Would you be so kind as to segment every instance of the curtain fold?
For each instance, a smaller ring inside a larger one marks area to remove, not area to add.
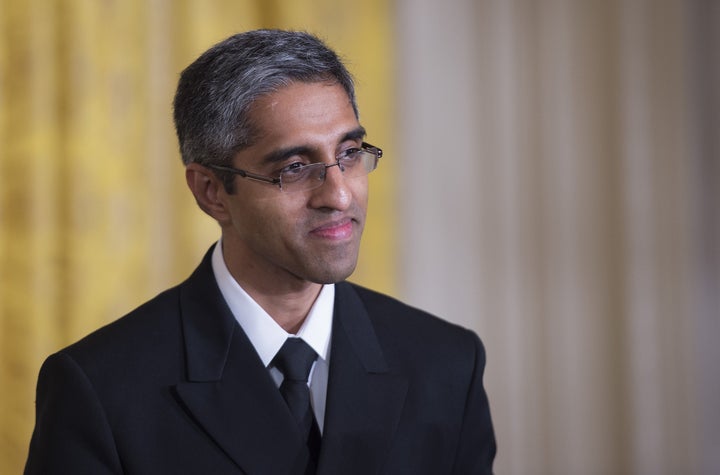
[[[720,323],[718,143],[720,2],[701,0],[542,0],[497,0],[465,1],[401,0],[397,2],[400,122],[399,135],[403,180],[399,182],[402,254],[400,290],[406,300],[477,330],[486,344],[488,357],[486,381],[498,439],[498,474],[614,474],[659,475],[720,473],[719,350]]]
[[[43,1],[0,0],[0,309],[0,473],[21,473],[34,420],[34,386],[41,361],[50,353],[113,320],[188,275],[207,248],[219,235],[219,228],[197,208],[185,184],[172,123],[172,98],[179,72],[206,48],[235,32],[262,27],[302,29],[317,33],[347,58],[350,70],[357,78],[362,121],[370,133],[369,140],[386,149],[386,157],[371,181],[372,202],[361,259],[354,281],[392,293],[394,284],[393,231],[391,84],[392,41],[390,37],[391,13],[388,0],[375,0],[364,3],[359,15],[357,4],[346,1],[181,0]]]

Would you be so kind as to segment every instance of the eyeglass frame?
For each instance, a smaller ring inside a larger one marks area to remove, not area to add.
[[[211,169],[223,172],[231,173],[240,177],[249,179],[278,186],[281,191],[283,190],[282,185],[282,171],[279,177],[275,178],[250,172],[249,171],[233,167],[215,164],[207,164],[206,166]],[[374,167],[367,174],[376,169],[380,158],[383,156],[383,149],[362,141],[359,151],[369,153],[375,156],[375,162]],[[309,166],[324,165],[324,171],[323,180],[317,187],[321,186],[325,181],[327,173],[327,169],[336,166],[340,168],[341,172],[345,172],[340,166],[341,158],[336,157],[334,164],[314,163],[303,166],[307,167]],[[309,190],[315,189],[314,187],[306,189]]]

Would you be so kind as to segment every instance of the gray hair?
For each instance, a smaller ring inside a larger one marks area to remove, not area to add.
[[[182,159],[185,164],[194,162],[201,164],[227,164],[238,151],[251,145],[257,133],[248,116],[251,105],[260,97],[276,91],[295,82],[311,83],[329,81],[338,83],[346,90],[357,117],[358,113],[352,77],[336,53],[315,36],[304,32],[273,30],[256,30],[235,35],[215,45],[204,53],[181,73],[174,101],[174,118]]]

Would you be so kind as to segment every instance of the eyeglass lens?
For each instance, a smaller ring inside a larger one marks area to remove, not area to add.
[[[360,150],[356,152],[338,159],[337,163],[330,165],[319,163],[313,164],[283,172],[280,176],[281,188],[286,191],[308,190],[320,186],[324,181],[329,168],[338,166],[346,177],[351,178],[363,176],[374,170],[377,164],[378,158],[375,154],[364,150]]]

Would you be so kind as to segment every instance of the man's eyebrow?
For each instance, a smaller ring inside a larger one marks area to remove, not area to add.
[[[310,155],[313,151],[311,147],[303,145],[278,149],[273,151],[272,151],[263,157],[262,162],[264,164],[270,164],[279,163],[295,155]],[[360,126],[342,135],[340,143],[347,141],[358,141],[363,139],[366,135],[366,131],[364,127]]]
[[[272,151],[263,157],[262,162],[264,164],[270,164],[282,162],[290,157],[297,155],[306,155],[310,153],[311,149],[306,146],[295,146],[291,147],[283,148]]]
[[[343,137],[341,141],[342,142],[350,140],[362,140],[367,134],[365,128],[360,126],[351,131],[346,133]]]

